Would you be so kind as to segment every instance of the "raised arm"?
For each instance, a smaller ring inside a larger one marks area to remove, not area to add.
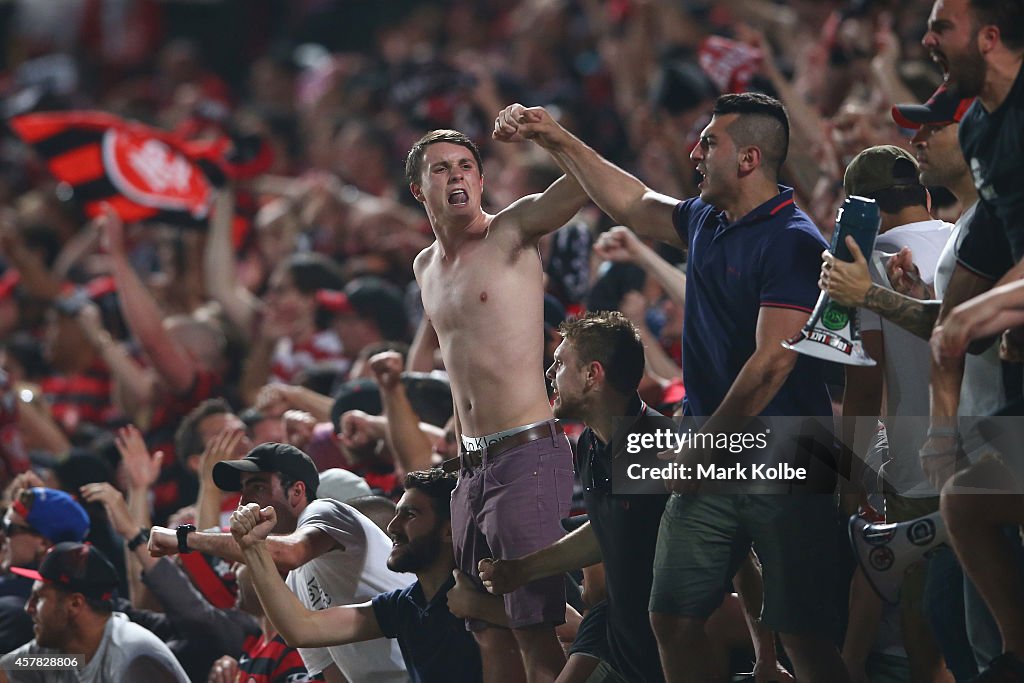
[[[273,562],[279,571],[290,571],[340,546],[327,532],[313,527],[303,527],[288,535],[270,537],[266,542],[266,547]],[[240,549],[230,533],[204,532],[193,532],[188,535],[187,542],[190,549],[213,555],[231,561],[245,562]],[[151,530],[149,545],[149,553],[155,557],[177,554],[178,550],[176,530],[155,526]]]
[[[852,263],[837,259],[828,250],[822,253],[823,262],[818,286],[837,303],[847,306],[865,308],[896,324],[922,339],[928,340],[938,315],[941,302],[917,299],[874,283],[871,278],[865,257],[852,237],[848,237],[846,243],[854,259]]]
[[[606,213],[618,222],[627,225],[640,235],[656,239],[681,247],[685,246],[674,228],[673,215],[677,200],[652,190],[634,176],[608,161],[552,119],[549,113],[541,107],[527,108],[519,104],[513,104],[502,111],[496,119],[493,137],[498,140],[508,142],[524,139],[532,140],[549,152],[563,170],[577,181],[589,197]]]
[[[369,363],[379,387],[386,423],[386,439],[395,457],[399,476],[403,476],[407,472],[429,469],[432,464],[433,440],[420,429],[420,419],[409,401],[401,376],[403,360],[401,354],[394,352],[383,352],[372,357]]]
[[[238,283],[231,238],[232,223],[234,215],[235,197],[233,190],[226,189],[220,192],[215,202],[204,254],[204,276],[209,295],[221,305],[227,317],[236,328],[246,335],[252,330],[252,322],[260,304],[258,299]]]
[[[665,260],[653,249],[642,242],[630,229],[623,226],[616,226],[601,234],[594,246],[594,252],[607,261],[632,263],[643,269],[645,273],[655,279],[668,297],[680,307],[685,307],[685,293],[686,275],[672,264]]]
[[[99,223],[109,254],[114,278],[118,288],[120,307],[126,323],[149,357],[155,369],[174,394],[183,394],[193,386],[198,370],[197,364],[175,340],[167,334],[163,324],[163,313],[128,261],[124,248],[123,224],[114,211],[108,207]]]
[[[255,502],[237,509],[231,516],[231,533],[249,570],[257,594],[267,616],[289,646],[310,648],[352,643],[383,637],[371,603],[349,606],[338,606],[316,611],[308,610],[288,588],[281,578],[271,553],[267,548],[267,536],[276,523],[276,513],[272,507],[260,508]]]

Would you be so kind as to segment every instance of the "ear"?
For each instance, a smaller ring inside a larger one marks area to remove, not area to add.
[[[748,146],[740,149],[738,163],[740,172],[744,174],[751,172],[760,166],[762,161],[762,154],[760,148],[755,146]]]
[[[1001,41],[1001,35],[998,27],[993,25],[986,25],[979,30],[977,36],[977,46],[981,54],[985,55],[992,51]]]
[[[420,185],[416,183],[411,183],[409,186],[410,191],[414,198],[421,203],[425,203],[425,198],[422,192],[422,189]]]
[[[451,522],[450,520],[447,520],[442,524],[441,539],[443,543],[449,544],[453,543],[453,538]]]
[[[300,481],[296,481],[292,486],[288,493],[288,501],[290,505],[295,506],[299,504],[306,499],[306,486],[304,482]]]
[[[200,466],[202,455],[200,454],[192,454],[186,458],[186,469],[191,472],[197,474],[199,473]]]
[[[587,388],[593,388],[599,384],[603,384],[606,376],[605,370],[602,364],[597,361],[592,361],[587,365],[586,374],[586,384]]]
[[[64,604],[67,611],[70,616],[78,615],[86,606],[85,598],[83,594],[75,592],[71,592],[67,596]]]

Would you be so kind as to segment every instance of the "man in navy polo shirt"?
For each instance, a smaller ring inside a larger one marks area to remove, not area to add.
[[[391,571],[416,573],[417,581],[405,588],[379,594],[369,602],[358,605],[334,606],[316,611],[306,609],[282,580],[264,543],[277,520],[273,508],[251,503],[232,513],[231,530],[241,549],[266,615],[291,647],[322,647],[359,642],[384,637],[397,639],[413,683],[478,683],[483,680],[479,648],[463,620],[449,613],[446,596],[455,583],[449,501],[458,478],[436,469],[409,473],[405,480],[405,490],[387,530],[395,544],[386,564]]]
[[[602,157],[555,122],[545,110],[512,105],[501,112],[495,123],[494,138],[504,141],[530,139],[545,148],[605,212],[637,233],[688,249],[683,361],[688,415],[707,419],[704,431],[720,431],[723,418],[765,415],[830,416],[831,408],[820,363],[782,348],[780,343],[800,330],[817,298],[817,265],[825,243],[814,223],[793,202],[793,191],[776,183],[788,149],[789,123],[779,101],[757,93],[721,96],[691,156],[701,177],[699,196],[682,202],[656,192]],[[836,615],[827,607],[836,579],[838,544],[830,495],[681,495],[685,482],[674,482],[677,493],[669,499],[660,527],[650,608],[666,678],[676,681],[713,681],[702,667],[708,643],[703,626],[752,541],[765,570],[764,624],[779,633],[801,681],[849,681],[832,638]],[[702,454],[691,451],[682,454],[683,461],[696,465]]]

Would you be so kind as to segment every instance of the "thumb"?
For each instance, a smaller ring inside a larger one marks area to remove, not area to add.
[[[153,456],[153,461],[159,468],[162,464],[164,457],[164,452],[161,450],[155,452]]]
[[[847,236],[845,240],[846,244],[850,251],[854,263],[858,263],[865,262],[865,258],[856,241],[852,236]]]
[[[270,520],[276,518],[276,514],[275,509],[271,506],[266,506],[260,510],[261,516],[262,521]]]

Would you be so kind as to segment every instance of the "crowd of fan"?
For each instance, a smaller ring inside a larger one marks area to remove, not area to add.
[[[115,611],[103,643],[120,653],[105,660],[119,680],[300,681],[308,669],[330,681],[407,681],[406,663],[449,651],[432,680],[479,680],[479,654],[471,636],[440,638],[449,623],[402,612],[402,600],[431,602],[406,587],[452,574],[453,559],[428,552],[420,565],[395,559],[393,544],[408,543],[418,513],[444,523],[454,480],[431,469],[458,455],[450,386],[413,277],[413,260],[434,238],[403,174],[405,152],[429,129],[458,129],[480,145],[487,182],[483,205],[493,211],[549,186],[562,172],[538,145],[492,142],[493,119],[511,101],[540,106],[597,151],[667,196],[691,197],[700,191],[690,156],[720,94],[746,90],[770,93],[785,105],[791,121],[791,148],[781,178],[828,241],[844,194],[844,172],[860,151],[888,144],[913,150],[910,133],[889,115],[892,104],[925,102],[943,80],[920,41],[927,31],[931,0],[669,2],[665,0],[298,2],[84,1],[4,3],[6,116],[33,110],[96,109],[199,136],[243,133],[263,136],[275,155],[266,174],[220,187],[208,222],[200,229],[150,223],[124,225],[112,211],[90,222],[30,149],[8,135],[0,148],[0,475],[5,513],[0,557],[0,653],[33,641],[85,648],[65,633],[86,632]],[[593,310],[621,310],[643,340],[646,370],[637,390],[646,404],[672,416],[682,404],[683,253],[641,238],[589,205],[540,244],[545,272],[544,367],[508,370],[542,373],[555,362],[567,320]],[[920,618],[915,644],[904,649],[894,610],[860,611],[875,595],[855,576],[844,656],[852,680],[968,680],[981,671],[970,652],[961,599],[959,627],[928,606],[904,609]],[[245,544],[257,528],[273,532],[267,551],[304,608],[365,603],[328,643],[302,625],[281,634],[264,613],[268,589],[243,566],[267,559]],[[750,666],[754,652],[737,599],[729,596],[708,632],[717,657],[734,673]],[[919,220],[955,219],[972,203],[947,184],[929,182],[930,200]],[[602,579],[588,576],[557,633],[568,650],[586,609],[600,602]],[[12,568],[27,569],[81,597],[61,625],[43,618],[55,597]],[[486,595],[457,575],[449,589],[449,608],[461,617],[487,615]],[[820,597],[844,615],[846,582]],[[850,387],[860,415],[886,415]],[[837,411],[844,377],[836,370],[829,378]],[[578,481],[574,509],[581,512],[585,495]],[[566,423],[574,439],[585,425]],[[926,391],[928,376],[910,376]]]

